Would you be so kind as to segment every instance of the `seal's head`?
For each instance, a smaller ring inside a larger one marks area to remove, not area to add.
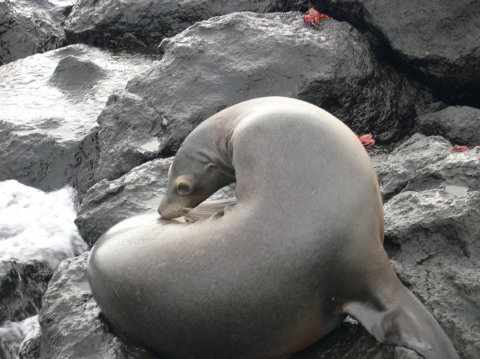
[[[218,189],[232,182],[234,178],[221,169],[221,165],[212,160],[212,156],[208,156],[204,153],[195,151],[189,151],[181,147],[176,155],[168,173],[169,179],[167,189],[158,209],[159,213],[163,219],[172,219],[182,215],[205,200]]]

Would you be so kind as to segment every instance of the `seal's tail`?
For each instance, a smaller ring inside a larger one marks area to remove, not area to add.
[[[375,293],[368,301],[360,302],[349,302],[344,307],[344,312],[353,316],[380,342],[402,346],[412,349],[427,359],[458,359],[459,357],[452,343],[438,323],[420,301],[397,279],[398,283],[394,291],[386,293],[377,287]]]

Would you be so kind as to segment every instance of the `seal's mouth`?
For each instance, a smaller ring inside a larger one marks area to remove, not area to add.
[[[161,217],[161,219],[170,220],[181,216],[188,212],[188,209],[183,207],[177,206],[173,207],[169,207],[162,209],[158,208],[160,209],[158,211]]]

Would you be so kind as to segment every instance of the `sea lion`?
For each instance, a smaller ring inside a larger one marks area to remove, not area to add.
[[[102,236],[90,253],[87,270],[94,297],[115,331],[120,335],[171,359],[272,359],[285,357],[314,343],[339,325],[346,314],[350,314],[380,341],[411,348],[428,359],[459,358],[452,344],[430,313],[401,283],[394,272],[383,247],[383,209],[376,177],[367,153],[354,134],[340,121],[326,111],[302,101],[279,97],[267,97],[250,100],[225,109],[201,123],[185,140],[175,157],[170,170],[168,187],[159,208],[162,218],[172,219],[185,213],[185,209],[194,207],[219,188],[235,180],[237,204],[228,206],[223,215],[189,224],[165,224],[154,215],[134,217],[114,226]]]

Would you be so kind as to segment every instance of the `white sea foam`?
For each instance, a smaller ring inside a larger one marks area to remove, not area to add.
[[[63,259],[77,255],[87,250],[87,246],[80,236],[74,222],[76,214],[73,201],[74,190],[68,187],[49,193],[24,185],[14,180],[0,181],[0,261],[14,259],[21,262],[31,260],[38,260],[48,264],[51,268],[55,268]]]
[[[1,359],[14,359],[18,358],[18,354],[23,344],[27,342],[29,339],[33,338],[41,333],[41,329],[38,320],[38,315],[36,315],[19,322],[6,321],[0,329],[0,344],[2,351],[6,357]]]

